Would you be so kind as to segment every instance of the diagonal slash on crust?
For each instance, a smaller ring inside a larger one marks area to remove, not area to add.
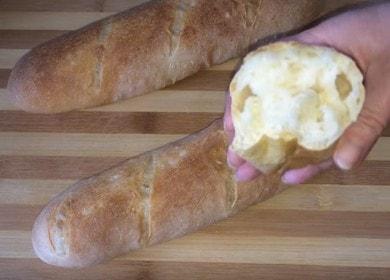
[[[181,39],[185,25],[187,16],[189,11],[194,4],[195,0],[180,0],[176,6],[172,24],[169,29],[170,42],[169,59],[169,68],[174,68],[175,58],[176,54],[179,48]]]
[[[151,234],[151,216],[150,212],[151,204],[151,198],[153,191],[154,185],[155,163],[156,161],[153,153],[149,159],[148,159],[143,182],[141,186],[142,203],[143,207],[142,229],[140,238],[140,242],[141,247],[146,247],[149,243],[150,238]]]
[[[112,20],[113,19],[109,18],[108,19],[101,23],[100,32],[99,34],[97,44],[98,42],[98,49],[97,62],[95,68],[94,84],[95,88],[95,93],[96,95],[100,95],[102,85],[103,77],[103,70],[104,56],[105,46],[108,38],[112,30]]]

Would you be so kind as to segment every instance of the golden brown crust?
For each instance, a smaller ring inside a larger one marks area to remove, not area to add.
[[[225,218],[250,205],[265,200],[285,188],[280,182],[280,174],[288,166],[297,166],[302,157],[306,157],[305,163],[323,159],[323,154],[314,155],[301,150],[279,170],[269,175],[260,177],[250,183],[235,183],[232,172],[226,163],[227,142],[222,126],[222,120],[217,120],[206,129],[176,142],[155,150],[130,159],[98,175],[80,181],[53,199],[43,210],[35,222],[33,233],[33,242],[36,253],[44,261],[51,264],[70,267],[81,267],[101,262],[133,250],[178,237]]]
[[[19,108],[27,111],[45,113],[54,113],[101,105],[148,92],[169,85],[194,73],[202,68],[217,64],[244,53],[252,43],[267,36],[295,29],[307,24],[322,15],[341,6],[358,2],[363,0],[332,1],[290,0],[256,0],[252,1],[238,0],[168,0],[150,2],[102,20],[48,42],[31,50],[16,65],[11,74],[8,85],[8,95]]]

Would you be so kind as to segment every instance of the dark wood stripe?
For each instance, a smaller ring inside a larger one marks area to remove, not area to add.
[[[333,168],[315,177],[307,183],[322,184],[351,184],[374,185],[388,185],[390,181],[390,162],[386,161],[365,161],[362,165],[353,170],[349,171],[342,171],[336,168]]]
[[[222,116],[222,113],[214,113],[157,112],[101,112],[77,111],[61,114],[54,114],[50,115],[44,114],[31,114],[20,111],[0,111],[0,131],[7,132],[46,132],[81,133],[101,133],[105,134],[112,133],[136,133],[159,134],[185,134],[197,131],[207,126],[214,120]]]
[[[9,76],[10,76],[11,70],[9,69],[0,69],[0,88],[6,88]]]
[[[0,11],[15,11],[32,12],[30,11],[39,12],[47,11],[54,12],[115,12],[127,9],[134,6],[139,3],[146,2],[146,0],[112,0],[108,1],[102,0],[55,0],[57,1],[47,0],[34,1],[28,0],[0,0]]]
[[[360,238],[390,238],[390,212],[384,212],[318,211],[310,211],[286,209],[281,210],[265,209],[257,209],[252,208],[243,211],[234,217],[208,227],[201,231],[210,234],[220,234],[234,238],[244,238],[250,236],[309,237],[337,237]],[[41,206],[17,205],[0,205],[0,228],[3,230],[31,230],[33,224],[36,217],[42,208]]]
[[[0,156],[0,178],[19,179],[79,179],[91,176],[125,160],[125,158],[109,157],[96,158],[88,157],[55,157],[45,156],[41,157],[27,156]]]
[[[63,34],[67,32],[62,30],[0,30],[0,48],[7,49],[29,49],[34,47],[37,45],[54,38]],[[18,3],[18,1],[13,1],[11,2]],[[0,4],[1,7],[1,1]]]
[[[390,278],[390,268],[364,267],[323,266],[315,265],[293,265],[263,264],[209,263],[183,262],[165,262],[115,260],[108,263],[89,268],[79,269],[67,269],[50,266],[45,264],[37,259],[0,259],[0,278],[11,280],[21,279],[28,280],[55,279],[80,280],[78,279],[89,280],[119,280],[123,279],[132,280],[141,279],[160,280],[191,279],[214,280],[235,280],[239,279],[252,280],[264,279],[271,280],[300,280],[304,279],[327,280],[332,279],[355,280],[386,280]]]
[[[88,177],[112,166],[124,160],[126,158],[110,157],[87,157],[45,156],[10,156],[4,155],[0,157],[0,178],[17,179],[79,179],[84,177]],[[369,185],[388,185],[390,181],[390,161],[365,161],[361,167],[349,172],[345,172],[334,169],[324,173],[313,179],[310,183],[324,184]]]
[[[364,212],[342,211],[316,211],[312,210],[308,211],[302,210],[284,209],[282,210],[250,208],[241,212],[234,217],[215,224],[203,230],[208,233],[222,234],[238,238],[248,236],[271,236],[308,237],[330,237],[367,238],[390,238],[390,212]]]

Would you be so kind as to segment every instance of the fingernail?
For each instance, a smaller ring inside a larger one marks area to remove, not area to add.
[[[294,184],[294,179],[296,179],[292,176],[290,176],[291,174],[291,172],[288,172],[288,171],[284,173],[281,178],[282,182],[285,184],[291,185]]]
[[[303,183],[304,183],[304,181],[308,179],[305,175],[304,172],[305,172],[303,167],[302,169],[289,170],[284,173],[281,178],[281,180],[284,184],[291,185],[297,185]]]
[[[352,164],[336,154],[334,157],[334,161],[339,168],[343,170],[350,170],[352,168]]]

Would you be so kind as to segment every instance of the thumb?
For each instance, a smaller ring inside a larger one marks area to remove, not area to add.
[[[386,81],[387,80],[386,74],[390,72],[384,71],[384,69],[377,64],[369,70],[378,70],[376,71],[368,71],[366,75],[366,99],[361,112],[356,122],[350,125],[342,135],[337,145],[333,158],[337,166],[342,169],[349,170],[363,161],[380,136],[388,121],[390,113],[390,82]]]
[[[334,161],[338,167],[345,170],[349,170],[363,161],[379,137],[384,127],[370,112],[366,110],[362,111],[356,123],[353,123],[344,133],[337,144],[335,152],[333,156]]]

